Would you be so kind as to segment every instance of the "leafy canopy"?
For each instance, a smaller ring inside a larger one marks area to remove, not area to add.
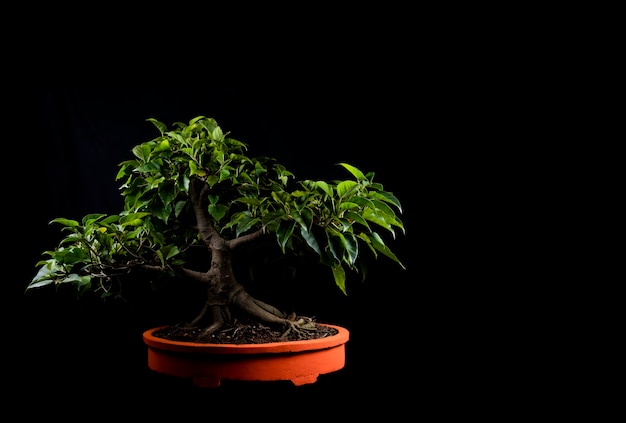
[[[291,172],[271,158],[246,156],[247,145],[228,136],[212,117],[197,116],[186,124],[178,122],[171,131],[163,123],[149,118],[161,135],[132,148],[133,159],[120,163],[116,179],[122,183],[120,190],[124,200],[124,210],[117,215],[88,214],[79,221],[59,217],[50,222],[61,225],[66,235],[55,250],[43,252],[48,258],[38,262],[39,271],[27,288],[72,283],[81,291],[98,290],[104,297],[112,294],[119,278],[142,266],[157,266],[166,273],[185,265],[189,248],[202,243],[195,226],[189,188],[195,179],[209,185],[206,200],[211,224],[223,238],[231,240],[256,231],[273,234],[282,252],[308,250],[317,254],[322,264],[331,268],[336,285],[346,294],[346,270],[362,271],[359,259],[365,247],[376,257],[382,255],[405,267],[383,240],[383,231],[395,238],[398,229],[404,234],[404,226],[397,214],[402,212],[401,205],[396,197],[373,179],[374,173],[365,174],[352,164],[338,163],[349,173],[350,179],[337,181],[307,180],[296,182]]]

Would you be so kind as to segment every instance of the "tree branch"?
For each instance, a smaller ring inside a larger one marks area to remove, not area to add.
[[[229,241],[227,241],[227,246],[228,245],[230,249],[233,249],[240,245],[251,241],[260,237],[264,234],[264,229],[260,229],[256,231],[236,238]]]

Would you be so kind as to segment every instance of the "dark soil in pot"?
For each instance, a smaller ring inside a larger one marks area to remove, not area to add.
[[[176,341],[207,343],[255,344],[272,342],[291,341],[322,338],[335,335],[337,330],[319,323],[315,323],[313,328],[305,331],[296,332],[290,331],[287,335],[283,337],[286,329],[282,327],[274,327],[255,321],[244,319],[235,319],[232,323],[227,323],[224,327],[208,339],[200,338],[200,334],[204,328],[183,323],[171,325],[158,330],[153,333],[153,336]]]

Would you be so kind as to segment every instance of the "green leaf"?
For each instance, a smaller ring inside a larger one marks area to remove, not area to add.
[[[74,227],[79,226],[79,222],[75,220],[68,219],[62,218],[56,218],[49,222],[52,223],[58,223],[65,226],[70,227]]]
[[[179,254],[180,252],[179,248],[177,246],[173,245],[165,245],[167,246],[163,246],[160,250],[162,254],[165,259],[169,259]]]
[[[371,238],[372,244],[375,249],[392,260],[397,263],[405,270],[405,267],[396,256],[385,244],[382,238],[375,232],[373,232]]]
[[[342,239],[343,237],[341,233],[332,229],[327,226],[326,230],[328,245],[329,250],[333,257],[337,262],[343,261],[345,250],[345,244]]]
[[[132,213],[125,216],[120,219],[120,223],[122,227],[131,226],[142,226],[144,222],[143,218],[146,216],[150,214],[151,213],[143,212],[140,212],[136,213]]]
[[[309,231],[306,227],[307,226],[302,225],[300,228],[300,232],[303,238],[307,243],[317,254],[321,256],[322,254],[320,247],[313,233]]]
[[[359,169],[354,166],[347,163],[337,163],[342,166],[350,172],[358,181],[365,180],[367,180],[365,176]]]
[[[343,181],[338,184],[337,185],[336,190],[339,196],[342,197],[354,190],[352,189],[360,184],[357,183],[357,182],[349,180],[345,181]]]
[[[357,204],[362,207],[364,208],[368,207],[371,208],[375,208],[375,206],[372,200],[359,196],[353,196],[347,201],[349,202]]]
[[[91,277],[87,276],[81,276],[77,274],[73,273],[64,278],[61,282],[64,283],[72,283],[78,286],[79,287],[81,287],[85,285],[89,285],[91,281]]]
[[[369,230],[370,230],[370,228],[366,220],[359,214],[351,211],[347,211],[344,215],[344,217],[354,222],[358,223],[362,225]]]
[[[184,209],[187,203],[187,201],[185,200],[181,200],[176,203],[174,207],[174,212],[176,217],[179,217],[181,213]]]
[[[139,145],[135,146],[132,150],[132,152],[141,162],[145,162],[148,159],[150,152],[149,146],[146,146],[142,144],[143,145]]]
[[[158,186],[158,193],[164,205],[168,205],[176,198],[177,194],[176,188],[174,183],[166,181]]]
[[[56,260],[48,260],[44,266],[40,267],[40,268],[36,275],[32,280],[33,281],[38,281],[45,278],[50,278],[50,275],[54,273],[57,270],[58,266],[56,266]]]
[[[299,211],[297,209],[293,209],[292,211],[291,209],[291,214],[296,222],[300,224],[301,226],[302,227],[308,230],[308,225],[307,223],[301,215]]]
[[[317,187],[321,188],[329,197],[332,197],[333,195],[333,191],[331,187],[324,181],[316,181],[315,183]]]
[[[400,213],[402,213],[402,208],[399,200],[391,193],[383,191],[378,191],[380,192],[370,192],[370,197],[373,199],[378,199],[382,201],[385,201],[397,207]]]
[[[154,126],[158,129],[162,136],[164,133],[167,129],[166,125],[159,121],[153,118],[148,118],[146,120],[154,124]]]
[[[260,219],[256,218],[252,218],[249,216],[243,216],[243,217],[239,219],[237,224],[236,231],[236,236],[238,236],[250,230],[253,226],[257,225],[260,221]]]
[[[336,284],[343,293],[345,295],[347,295],[346,284],[346,276],[344,268],[339,264],[339,265],[331,267],[334,279]]]
[[[154,150],[153,152],[156,153],[170,150],[170,144],[168,140],[166,139],[162,141],[161,141]]]
[[[235,200],[235,201],[255,206],[259,206],[262,204],[261,203],[258,198],[245,197],[241,197]]]
[[[280,223],[276,231],[277,239],[283,253],[285,252],[285,248],[287,241],[291,238],[296,222],[292,220],[292,221],[283,220]]]
[[[27,289],[37,288],[49,285],[54,283],[55,282],[51,279],[47,279],[45,280],[41,280],[37,282],[32,282],[28,285]]]
[[[189,160],[188,164],[191,176],[196,175],[202,177],[206,175],[206,172],[202,169],[198,168],[198,167],[195,161],[191,160]],[[212,176],[216,178],[214,175]]]
[[[229,209],[226,205],[222,204],[210,204],[208,208],[208,210],[211,216],[218,222],[226,215]]]
[[[389,222],[388,215],[378,212],[373,209],[366,209],[363,213],[363,217],[367,220],[376,224],[388,230],[393,234],[394,232],[391,223]]]
[[[80,263],[89,258],[89,256],[82,247],[74,246],[70,246],[67,248],[57,250],[54,256],[57,261],[64,264],[69,265],[73,265],[77,263]]]
[[[89,214],[83,217],[82,220],[83,225],[87,226],[92,224],[96,222],[106,216],[105,214],[97,213],[95,214]]]
[[[395,213],[388,204],[383,201],[378,200],[373,198],[372,202],[377,210],[384,212],[384,214],[391,216],[395,216]]]
[[[350,265],[354,265],[355,262],[358,256],[358,243],[356,239],[353,234],[347,233],[343,235],[342,239],[344,243],[346,254],[347,252],[347,260]]]
[[[120,216],[116,215],[111,215],[104,219],[101,223],[104,225],[108,225],[112,223],[118,222],[120,218]]]

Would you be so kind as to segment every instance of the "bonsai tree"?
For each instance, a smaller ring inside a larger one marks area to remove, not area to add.
[[[374,181],[374,173],[365,173],[349,163],[338,163],[350,178],[339,181],[304,180],[297,182],[291,172],[271,158],[246,156],[248,146],[225,133],[213,118],[197,116],[186,124],[178,122],[170,130],[160,120],[148,119],[159,131],[159,136],[132,148],[133,159],[120,163],[117,178],[124,201],[123,210],[117,215],[87,214],[80,221],[58,217],[49,223],[60,224],[65,236],[54,250],[43,252],[44,258],[37,263],[38,271],[25,290],[49,286],[74,285],[80,295],[90,292],[106,297],[122,295],[122,286],[137,280],[136,274],[148,273],[154,285],[164,278],[176,281],[190,279],[206,286],[206,298],[203,306],[189,325],[196,326],[207,321],[200,334],[207,340],[233,318],[235,308],[256,320],[297,332],[305,331],[316,323],[309,317],[289,316],[276,307],[250,295],[238,280],[235,262],[239,248],[265,237],[273,237],[281,254],[309,252],[319,258],[319,263],[328,267],[338,289],[347,295],[346,271],[361,272],[365,278],[364,255],[375,258],[382,255],[405,267],[387,245],[382,235],[395,237],[396,231],[404,232],[404,226],[396,213],[401,213],[401,205],[397,198]]]

